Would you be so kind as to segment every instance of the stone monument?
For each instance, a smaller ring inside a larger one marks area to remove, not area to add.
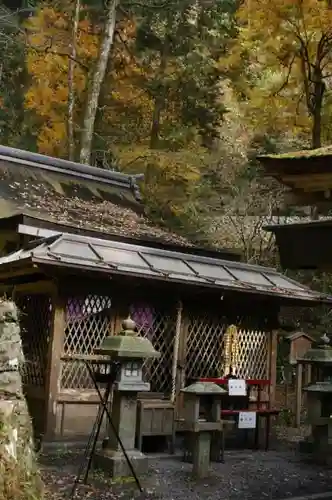
[[[209,382],[197,382],[181,390],[184,394],[184,427],[187,439],[186,438],[185,460],[193,463],[193,475],[196,477],[203,477],[207,476],[209,469],[210,461],[220,461],[220,451],[223,459],[223,440],[218,439],[217,434],[223,436],[223,423],[221,419],[221,397],[228,392],[216,384]]]
[[[114,384],[111,417],[116,430],[132,463],[135,470],[139,475],[147,472],[148,463],[145,455],[135,448],[137,406],[138,392],[150,391],[150,383],[143,381],[143,364],[146,359],[159,357],[160,355],[154,348],[149,340],[140,336],[135,332],[136,324],[129,316],[122,324],[122,331],[118,335],[107,337],[99,348],[94,352],[101,355],[110,357],[119,364],[116,380]],[[109,425],[109,438],[104,448],[95,455],[94,462],[96,466],[102,468],[115,478],[130,476],[131,474],[125,457],[121,450],[117,437]]]

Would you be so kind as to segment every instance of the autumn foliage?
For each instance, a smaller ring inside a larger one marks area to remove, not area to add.
[[[258,149],[269,152],[315,145],[332,139],[330,78],[331,70],[331,8],[326,0],[277,0],[271,3],[261,0],[220,0],[201,2],[178,0],[166,4],[161,0],[148,0],[119,5],[107,68],[98,97],[98,107],[93,129],[92,153],[102,152],[106,160],[105,167],[146,174],[143,189],[148,210],[160,220],[188,228],[187,221],[194,232],[219,217],[231,205],[232,197],[243,200],[246,188],[253,196],[257,191],[257,164],[250,159]],[[68,158],[72,142],[69,138],[69,102],[74,89],[74,158],[80,160],[85,113],[105,31],[106,5],[98,0],[80,2],[78,30],[75,39],[73,33],[76,0],[46,1],[35,3],[40,6],[25,23],[24,59],[21,65],[27,74],[22,85],[24,92],[24,108],[21,113],[25,133],[23,146],[47,154]],[[73,86],[68,75],[73,62]],[[73,59],[71,48],[74,40],[76,49]],[[0,100],[9,107],[0,90]],[[243,203],[236,203],[244,212]],[[12,128],[17,127],[18,117]]]
[[[304,141],[306,136],[312,135],[310,143],[314,147],[320,147],[322,128],[323,102],[327,96],[325,79],[331,74],[332,38],[332,15],[331,2],[324,0],[277,0],[269,3],[262,0],[245,0],[237,12],[239,34],[228,57],[220,63],[227,63],[229,70],[247,75],[239,85],[246,95],[248,103],[248,111],[254,122],[254,126],[263,133],[279,133],[287,126],[292,136],[300,136]]]
[[[95,148],[115,154],[121,168],[126,171],[143,172],[146,176],[144,191],[149,198],[151,207],[163,218],[183,213],[186,209],[186,201],[191,199],[190,193],[196,189],[208,153],[201,148],[195,127],[181,126],[182,114],[178,79],[183,80],[183,60],[170,52],[163,68],[159,48],[137,50],[138,20],[133,16],[119,19],[106,77],[100,94],[94,141]],[[41,7],[28,23],[28,45],[26,53],[26,65],[29,75],[29,86],[25,95],[25,108],[34,113],[33,126],[36,134],[38,151],[45,154],[63,157],[68,156],[68,79],[73,12],[50,5]],[[76,57],[74,63],[75,114],[75,130],[78,148],[83,112],[87,97],[87,91],[98,53],[102,32],[101,25],[91,15],[89,10],[82,6],[76,43]],[[156,151],[151,150],[151,130],[158,99],[158,87],[163,98],[158,119],[160,146]],[[162,37],[160,43],[166,43]]]
[[[41,153],[57,156],[65,156],[67,147],[67,127],[69,50],[71,31],[71,20],[70,13],[60,12],[51,7],[42,7],[37,14],[29,20],[27,28],[29,44],[27,49],[26,62],[28,72],[31,78],[29,88],[25,96],[25,105],[27,109],[33,110],[36,118],[37,141],[38,149]],[[80,21],[77,42],[77,61],[74,76],[77,106],[76,113],[78,117],[83,102],[87,84],[89,67],[96,58],[98,45],[98,29],[94,28],[89,20],[85,18]]]

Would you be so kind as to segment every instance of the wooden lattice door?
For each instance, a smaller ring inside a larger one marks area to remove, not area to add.
[[[65,337],[63,349],[63,354],[68,356],[75,354],[92,355],[95,349],[100,346],[105,337],[111,334],[112,312],[112,302],[109,296],[93,294],[95,295],[89,295],[70,297],[67,300]],[[93,385],[86,368],[82,363],[71,361],[66,361],[62,363],[61,382],[61,389],[91,389]]]
[[[153,360],[147,360],[144,364],[144,375],[147,381],[150,382],[152,392],[163,393],[170,396],[172,384],[172,364],[174,344],[176,316],[175,308],[168,308],[149,305],[145,303],[136,303],[131,306],[130,311],[132,318],[136,323],[139,334],[146,337],[150,340],[154,347],[160,354],[160,358]]]
[[[43,434],[45,421],[45,393],[47,377],[48,359],[48,349],[52,325],[52,301],[50,296],[41,294],[23,294],[15,293],[15,301],[19,311],[22,345],[25,361],[21,370],[22,382],[25,389],[27,402],[32,419],[35,436],[39,436]]]
[[[52,318],[52,302],[50,296],[40,294],[24,295],[16,294],[15,301],[19,311],[22,344],[25,360],[24,366],[22,368],[22,381],[24,385],[36,387],[45,388],[46,378],[48,347],[49,343]]]
[[[193,314],[189,317],[189,322],[186,352],[186,381],[198,378],[221,377],[225,375],[225,334],[228,324],[227,319],[222,316],[213,315],[212,312]],[[268,348],[268,336],[266,332],[243,327],[238,330],[236,351],[236,367],[234,367],[234,374],[239,377],[249,379],[266,379],[268,376],[267,370]]]

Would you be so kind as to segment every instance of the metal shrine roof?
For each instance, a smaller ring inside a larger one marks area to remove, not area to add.
[[[64,233],[32,242],[28,246],[0,259],[0,269],[24,266],[28,263],[102,272],[112,274],[126,275],[201,286],[265,295],[296,301],[316,303],[332,303],[332,297],[311,290],[305,286],[292,280],[273,269],[238,262],[171,251],[160,250],[156,248],[106,240],[72,234]]]

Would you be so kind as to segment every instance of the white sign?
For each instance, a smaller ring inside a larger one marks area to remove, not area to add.
[[[246,396],[247,393],[246,388],[246,381],[241,379],[229,379],[228,382],[228,394],[231,396]]]
[[[238,428],[241,429],[255,429],[256,427],[256,412],[240,412],[239,415]]]

